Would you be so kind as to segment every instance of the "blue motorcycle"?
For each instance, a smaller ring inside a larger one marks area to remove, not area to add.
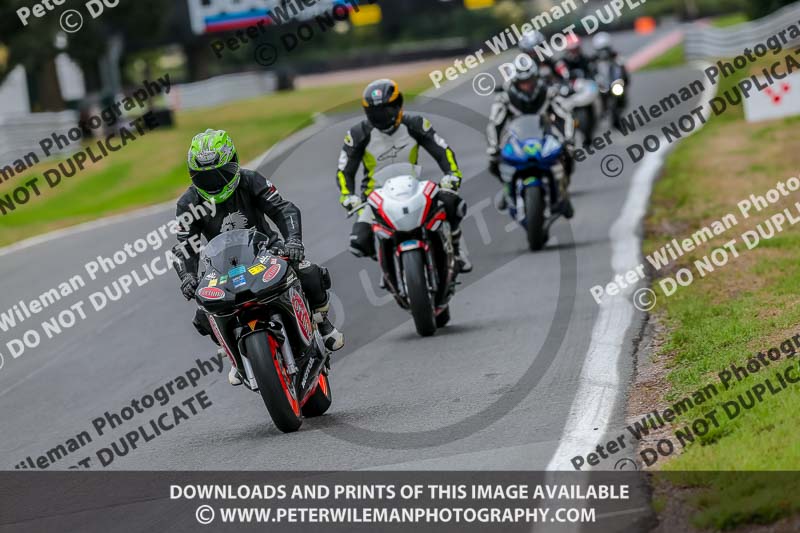
[[[505,129],[502,140],[501,161],[499,167],[501,178],[505,185],[509,213],[513,219],[526,229],[529,247],[533,251],[542,250],[549,237],[549,228],[561,215],[553,209],[560,199],[557,180],[553,170],[561,161],[564,148],[558,139],[548,133],[549,127],[540,115],[524,115],[513,120]]]

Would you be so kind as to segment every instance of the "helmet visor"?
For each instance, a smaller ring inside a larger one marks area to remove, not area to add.
[[[199,189],[211,195],[215,195],[221,192],[236,176],[239,171],[239,165],[235,162],[230,162],[222,167],[210,170],[194,171],[190,172],[193,184]]]
[[[538,84],[538,80],[531,78],[532,79],[518,80],[515,84],[519,91],[528,95],[533,95],[537,88]]]
[[[392,128],[396,125],[400,110],[400,107],[396,105],[383,105],[379,106],[369,107],[365,109],[366,114],[369,121],[372,125],[380,130],[388,130]]]

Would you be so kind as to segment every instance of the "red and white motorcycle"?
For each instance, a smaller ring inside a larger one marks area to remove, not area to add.
[[[374,175],[374,179],[379,188],[372,192],[365,203],[350,212],[350,217],[368,206],[372,212],[362,213],[361,220],[368,219],[371,223],[376,242],[377,257],[383,273],[383,284],[393,295],[400,306],[411,312],[418,333],[422,336],[430,336],[450,321],[449,303],[455,292],[457,269],[450,226],[446,219],[444,208],[435,200],[440,187],[434,182],[420,179],[421,168],[407,163],[389,165]]]

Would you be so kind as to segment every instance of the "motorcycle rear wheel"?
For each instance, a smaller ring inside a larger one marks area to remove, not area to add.
[[[544,224],[545,218],[544,213],[545,207],[544,192],[541,187],[527,187],[525,191],[526,224],[528,244],[531,251],[538,251],[544,248],[547,238]]]
[[[260,393],[271,418],[279,430],[285,433],[295,432],[301,427],[303,420],[302,414],[294,385],[284,366],[282,359],[279,355],[277,343],[266,334],[256,333],[246,337],[244,342],[247,355],[251,364]]]
[[[437,329],[434,309],[425,276],[426,264],[423,250],[413,250],[402,254],[402,262],[410,308],[418,334],[424,337],[434,335]]]

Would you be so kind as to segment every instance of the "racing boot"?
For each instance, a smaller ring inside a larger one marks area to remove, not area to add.
[[[465,252],[462,241],[463,241],[462,231],[460,228],[452,234],[454,253],[456,257],[456,267],[459,273],[469,273],[473,270],[473,266]]]
[[[328,317],[329,305],[325,306],[314,311],[314,319],[326,348],[331,351],[339,351],[344,345],[344,336],[330,321]]]
[[[557,184],[559,201],[555,207],[554,211],[561,214],[567,219],[573,218],[574,214],[574,209],[571,202],[568,188],[570,181],[570,176],[565,171],[563,165],[558,165],[553,168],[553,174]]]
[[[499,212],[503,213],[507,211],[509,206],[508,202],[510,195],[510,186],[505,183],[495,196],[494,201],[494,206]]]
[[[242,384],[242,380],[236,367],[232,365],[230,371],[228,375],[228,380],[230,385],[234,386],[238,386]],[[227,359],[227,355],[224,350],[225,349],[220,348],[217,352],[218,357],[225,359]]]

